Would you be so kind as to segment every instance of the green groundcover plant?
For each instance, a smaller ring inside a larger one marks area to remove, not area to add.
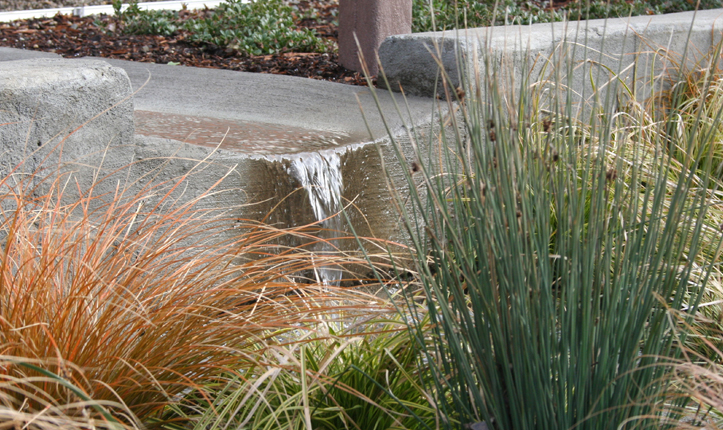
[[[721,211],[717,174],[721,108],[686,110],[686,104],[714,106],[708,95],[720,83],[712,72],[720,60],[720,47],[700,64],[702,96],[683,100],[683,86],[650,82],[652,106],[645,108],[613,71],[600,82],[591,71],[592,85],[581,94],[569,91],[577,64],[571,60],[584,47],[563,45],[554,53],[541,79],[532,81],[523,69],[517,82],[503,77],[515,76],[490,57],[480,58],[462,86],[445,94],[454,115],[440,115],[439,134],[423,139],[412,133],[412,149],[394,143],[412,195],[398,204],[415,245],[418,279],[399,278],[400,285],[419,281],[425,292],[426,314],[413,311],[416,297],[409,296],[408,318],[412,335],[422,344],[428,317],[434,341],[424,360],[433,368],[435,397],[446,428],[457,428],[456,419],[473,428],[506,429],[574,429],[663,428],[678,425],[687,397],[684,393],[671,401],[670,393],[677,391],[675,363],[711,277],[716,276],[722,236],[713,210]],[[585,51],[581,58],[596,58],[593,51]],[[576,99],[591,101],[581,109]],[[663,109],[655,103],[670,100]],[[672,75],[673,84],[684,79]]]
[[[228,0],[213,11],[208,18],[187,21],[184,26],[190,33],[190,41],[209,43],[221,46],[227,46],[247,55],[275,54],[281,52],[323,52],[328,46],[310,29],[297,29],[294,21],[293,10],[281,0],[254,1],[249,3],[243,3],[238,0]]]
[[[239,0],[228,0],[208,13],[206,17],[181,20],[177,11],[146,11],[139,8],[136,1],[130,2],[130,6],[121,13],[121,0],[114,0],[116,15],[122,23],[122,31],[128,34],[156,34],[169,36],[182,30],[188,32],[188,40],[202,44],[210,44],[236,50],[242,55],[258,55],[277,54],[281,52],[331,52],[336,48],[334,43],[322,39],[313,30],[296,28],[301,19],[317,19],[314,9],[302,16],[292,3],[282,0],[254,0],[244,3]],[[412,32],[420,32],[458,28],[513,24],[528,24],[572,20],[659,14],[721,7],[720,0],[699,0],[695,2],[686,0],[651,1],[647,0],[584,0],[567,2],[553,10],[547,2],[532,0],[412,0]]]
[[[277,54],[283,52],[326,52],[334,48],[318,36],[313,30],[297,28],[296,22],[302,17],[297,15],[292,7],[282,0],[269,0],[245,2],[238,0],[228,0],[209,12],[203,17],[181,20],[178,12],[162,10],[156,11],[146,11],[139,8],[137,1],[131,2],[128,8],[122,11],[120,0],[115,2],[115,15],[122,24],[122,31],[128,34],[156,34],[169,36],[181,30],[186,31],[190,42],[209,45],[210,44],[232,49],[243,55],[256,55]]]
[[[702,0],[698,1],[678,0],[657,1],[653,0],[580,0],[560,3],[553,11],[550,7],[550,2],[531,0],[524,1],[516,0],[413,0],[413,31],[418,32],[470,27],[481,27],[495,25],[518,24],[522,25],[569,20],[611,18],[669,13],[706,9],[721,8],[720,0]]]
[[[435,428],[436,409],[419,382],[428,375],[426,366],[418,366],[421,350],[407,334],[405,325],[395,316],[377,316],[370,319],[368,310],[366,316],[342,313],[336,321],[325,320],[292,337],[289,332],[278,335],[292,341],[279,343],[272,341],[262,344],[264,351],[258,367],[238,372],[230,372],[219,382],[189,396],[177,406],[169,409],[170,416],[178,416],[194,424],[195,429],[237,428],[252,429],[378,429]]]

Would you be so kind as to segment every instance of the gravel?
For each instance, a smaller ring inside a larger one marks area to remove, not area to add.
[[[67,7],[71,7],[97,5],[107,5],[112,4],[112,0],[0,0],[0,11],[9,11],[22,10],[41,9]],[[142,2],[157,1],[162,1],[160,0],[141,0]],[[128,2],[128,0],[124,0],[124,4]]]

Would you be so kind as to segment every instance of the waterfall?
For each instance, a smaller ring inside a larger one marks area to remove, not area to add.
[[[320,223],[322,230],[318,233],[321,240],[312,250],[315,254],[321,255],[334,253],[335,249],[333,238],[338,237],[342,227],[340,216],[333,216],[341,210],[341,198],[343,186],[341,172],[341,158],[338,153],[331,151],[324,153],[306,153],[293,159],[289,169],[289,174],[301,183],[302,187],[306,190],[310,204],[316,219]],[[334,267],[326,267],[318,270],[318,280],[327,285],[338,285],[342,275],[341,270]]]

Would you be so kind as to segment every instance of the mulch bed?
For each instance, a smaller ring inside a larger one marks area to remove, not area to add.
[[[187,66],[227,69],[249,72],[268,73],[303,77],[355,85],[366,85],[366,81],[359,73],[346,69],[339,64],[337,53],[295,53],[291,52],[274,55],[243,57],[233,50],[211,45],[194,44],[186,41],[188,34],[184,31],[180,31],[169,37],[150,35],[127,35],[118,31],[118,22],[114,16],[103,15],[83,18],[64,15],[58,15],[52,18],[21,20],[8,23],[0,23],[0,46],[51,52],[70,58],[90,56],[165,64],[171,62]],[[299,22],[299,27],[313,28],[322,37],[336,41],[338,33],[333,21],[336,5],[332,2],[309,2],[302,2],[304,7],[314,7],[321,12],[322,19],[314,21],[309,20]],[[181,18],[186,19],[206,11],[180,11]]]

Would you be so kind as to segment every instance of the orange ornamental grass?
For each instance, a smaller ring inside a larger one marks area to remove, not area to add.
[[[359,296],[296,283],[292,275],[315,269],[314,264],[331,264],[309,258],[305,250],[279,247],[284,235],[305,235],[301,230],[281,230],[249,222],[242,225],[197,207],[198,200],[185,204],[175,203],[170,196],[186,178],[129,192],[118,187],[113,195],[93,196],[92,190],[73,203],[63,203],[62,174],[56,178],[50,191],[38,197],[37,176],[14,182],[11,175],[0,181],[0,258],[0,409],[6,412],[41,411],[90,399],[96,402],[114,402],[144,421],[158,414],[170,402],[179,400],[182,394],[214,382],[222,372],[253,366],[257,341],[281,329],[298,330],[343,300]],[[82,405],[78,413],[87,414],[90,409]],[[82,395],[66,387],[70,382]]]

